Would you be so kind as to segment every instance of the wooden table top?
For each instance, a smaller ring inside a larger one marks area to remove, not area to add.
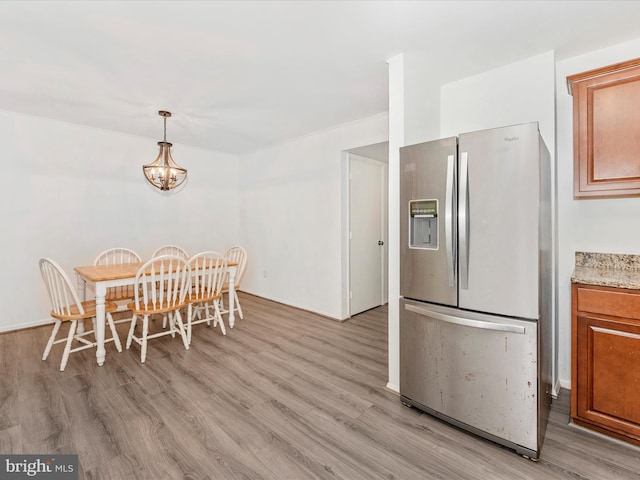
[[[134,277],[140,268],[145,262],[139,262],[137,263],[129,263],[105,265],[95,265],[74,267],[74,270],[81,276],[94,282]]]
[[[74,267],[74,271],[84,278],[93,282],[112,280],[135,277],[139,269],[143,266],[145,262],[138,262],[136,263],[129,263],[105,265],[95,265]],[[237,266],[237,263],[229,261],[228,266]]]

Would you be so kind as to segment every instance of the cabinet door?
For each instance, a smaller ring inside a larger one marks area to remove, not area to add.
[[[578,419],[587,421],[624,436],[640,441],[640,354],[640,322],[635,320],[615,319],[578,312],[575,335],[577,360],[577,395],[574,414]]]
[[[595,197],[619,197],[640,195],[640,164],[637,160],[637,153],[640,149],[640,136],[638,128],[640,121],[640,59],[630,61],[567,77],[570,92],[574,98],[574,198]]]

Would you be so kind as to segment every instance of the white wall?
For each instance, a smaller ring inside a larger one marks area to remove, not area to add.
[[[346,158],[344,150],[388,140],[388,115],[382,114],[373,117],[335,127],[242,156],[240,171],[240,238],[250,254],[242,290],[337,319],[347,318],[342,295],[346,285],[342,265],[343,258],[344,216]]]
[[[404,104],[403,108],[404,122],[404,140],[400,146],[410,145],[440,138],[441,111],[440,92],[440,83],[433,71],[437,72],[438,66],[430,64],[421,52],[409,51],[403,55],[403,64]]]
[[[615,253],[640,254],[640,198],[573,200],[573,133],[572,98],[568,93],[566,85],[566,76],[628,60],[638,57],[640,50],[640,39],[633,41],[558,62],[556,66],[557,100],[558,215],[558,238],[559,266],[558,270],[559,344],[559,374],[562,387],[570,388],[571,374],[571,325],[570,278],[573,271],[576,251]]]
[[[548,52],[476,75],[442,85],[441,90],[441,137],[455,136],[461,133],[509,125],[538,121],[541,133],[550,151],[555,151],[554,65],[554,52]]]
[[[3,232],[0,253],[0,303],[4,307],[0,319],[0,331],[24,327],[48,321],[49,302],[38,268],[39,257],[49,256],[58,262],[74,280],[73,267],[92,263],[96,255],[106,248],[120,246],[132,248],[146,258],[159,245],[175,242],[191,253],[207,249],[224,249],[238,242],[238,170],[237,157],[174,144],[173,155],[177,163],[188,169],[189,179],[184,189],[172,195],[163,195],[148,186],[143,176],[141,165],[153,161],[157,154],[157,140],[132,136],[41,118],[0,111],[0,129],[3,133],[3,187],[0,191],[0,216]]]

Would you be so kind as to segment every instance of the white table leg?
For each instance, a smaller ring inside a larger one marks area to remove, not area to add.
[[[77,290],[81,301],[86,301],[86,282],[81,276],[77,275]],[[83,334],[85,329],[84,328],[84,322],[81,320],[77,322],[77,328],[76,330],[77,334]]]
[[[234,305],[235,301],[234,296],[236,267],[229,269],[229,291],[228,295],[229,323],[230,328],[234,328],[235,318]]]
[[[95,335],[97,344],[96,355],[97,362],[99,366],[103,366],[106,357],[105,342],[105,308],[106,286],[101,282],[96,282],[95,286],[96,318],[94,325],[95,329]]]

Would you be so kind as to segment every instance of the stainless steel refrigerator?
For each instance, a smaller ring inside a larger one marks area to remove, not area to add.
[[[400,222],[400,393],[404,402],[476,434],[514,449],[520,454],[537,460],[546,427],[550,402],[551,356],[551,256],[550,157],[536,122],[462,134],[458,136],[400,148]]]

